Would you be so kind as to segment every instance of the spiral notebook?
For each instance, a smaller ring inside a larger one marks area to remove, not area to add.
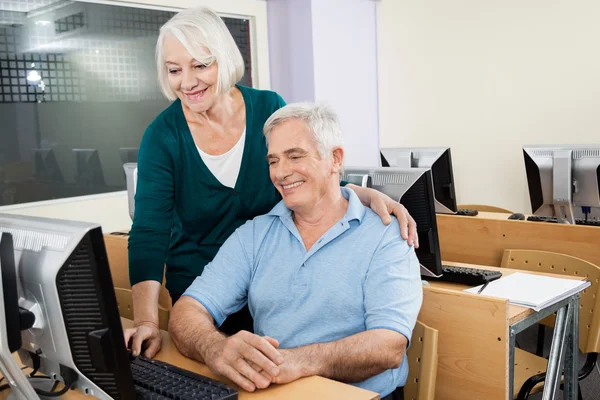
[[[537,312],[572,295],[582,291],[592,284],[588,281],[584,280],[559,278],[518,272],[505,276],[489,283],[480,294],[483,295],[507,299],[513,304],[531,308]],[[477,294],[483,285],[465,290],[467,292]]]

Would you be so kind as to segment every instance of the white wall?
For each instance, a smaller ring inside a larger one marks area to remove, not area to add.
[[[345,148],[345,166],[378,166],[379,156],[377,90],[377,33],[376,6],[374,2],[363,0],[312,0],[312,30],[314,54],[315,101],[328,103],[338,113],[344,134]]]
[[[521,146],[525,144],[560,143],[600,143],[600,53],[597,46],[600,33],[600,2],[593,0],[506,0],[502,1],[382,0],[378,5],[378,51],[380,140],[381,147],[451,145],[459,203],[491,204],[523,212],[530,212]]]
[[[365,0],[268,0],[269,39],[272,80],[272,89],[280,93],[288,103],[300,101],[314,101],[328,103],[339,116],[345,140],[345,164],[355,166],[378,166],[378,136],[376,9],[375,3]]]
[[[78,198],[0,207],[0,213],[8,213],[94,222],[100,223],[105,232],[127,229],[132,225],[128,212],[126,192],[116,192],[111,194],[88,196]],[[255,51],[253,62],[257,72],[255,76],[255,86],[262,89],[270,89],[269,59],[268,52],[266,7],[266,0],[142,0],[140,1],[123,1],[119,2],[99,1],[104,4],[122,4],[129,5],[136,4],[148,7],[155,7],[166,8],[175,10],[198,5],[206,5],[223,15],[245,16],[253,19],[253,44]],[[89,0],[79,0],[93,2]]]

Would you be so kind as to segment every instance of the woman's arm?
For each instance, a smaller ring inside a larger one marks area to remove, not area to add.
[[[174,180],[172,155],[163,139],[164,135],[159,134],[149,127],[143,137],[138,156],[138,177],[135,198],[135,214],[128,245],[130,283],[132,287],[132,297],[134,312],[134,328],[126,330],[125,335],[126,345],[131,346],[132,352],[136,355],[143,352],[146,357],[153,357],[161,346],[161,338],[158,326],[158,300],[164,272],[164,265],[168,249],[172,225],[174,204]]]
[[[374,189],[360,187],[353,184],[347,184],[346,187],[350,188],[354,191],[365,206],[370,207],[373,211],[379,215],[383,223],[387,225],[391,222],[391,215],[397,216],[402,238],[407,240],[408,244],[418,249],[419,246],[416,223],[403,205],[393,200],[388,196]]]

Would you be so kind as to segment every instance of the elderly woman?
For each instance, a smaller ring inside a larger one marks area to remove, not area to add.
[[[236,84],[243,76],[244,66],[240,52],[224,23],[213,11],[203,7],[183,10],[161,27],[156,49],[158,75],[162,91],[172,104],[156,117],[144,134],[138,156],[138,179],[135,201],[135,214],[129,240],[129,269],[134,309],[134,328],[126,330],[125,339],[135,356],[141,353],[143,346],[145,357],[153,357],[161,347],[161,337],[158,327],[158,300],[165,263],[168,288],[173,304],[214,257],[221,246],[234,230],[254,217],[266,213],[280,201],[280,195],[270,182],[263,125],[272,113],[286,104],[275,92],[252,89]],[[398,218],[403,236],[412,245],[416,240],[416,225],[404,208],[379,192],[349,185],[364,203],[379,214],[384,222],[389,223],[391,212]],[[246,308],[228,318],[220,328],[227,333],[235,333],[241,329],[252,330],[252,320]]]

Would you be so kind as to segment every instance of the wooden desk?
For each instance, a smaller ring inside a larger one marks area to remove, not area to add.
[[[357,400],[376,400],[380,399],[379,394],[350,385],[317,376],[313,376],[295,381],[285,385],[274,385],[266,389],[251,393],[243,391],[227,380],[228,385],[235,387],[239,393],[239,400],[266,400],[287,399],[291,400],[322,399]],[[162,330],[163,340],[163,345],[162,349],[155,358],[194,372],[222,381],[223,378],[215,376],[206,365],[200,363],[185,357],[179,352],[172,341],[168,332]],[[91,397],[77,391],[70,391],[60,399],[80,399],[89,400]],[[121,318],[123,329],[131,327],[133,321]],[[0,393],[0,399],[7,399],[9,391]]]
[[[438,367],[436,387],[436,398],[445,400],[472,399],[498,400],[512,399],[512,391],[509,387],[510,355],[510,327],[533,315],[534,311],[528,308],[509,304],[507,300],[463,292],[469,286],[443,282],[431,282],[431,286],[425,286],[423,303],[418,319],[424,323],[438,330]],[[518,271],[508,269],[449,262],[444,262],[448,265],[457,265],[496,270],[501,270],[504,277]],[[521,372],[517,370],[515,375]]]
[[[483,265],[500,266],[503,253],[505,249],[525,249],[549,251],[566,254],[580,258],[600,266],[600,227],[511,220],[507,220],[507,215],[502,213],[481,212],[478,216],[472,217],[437,214],[438,232],[441,252],[443,260]]]

